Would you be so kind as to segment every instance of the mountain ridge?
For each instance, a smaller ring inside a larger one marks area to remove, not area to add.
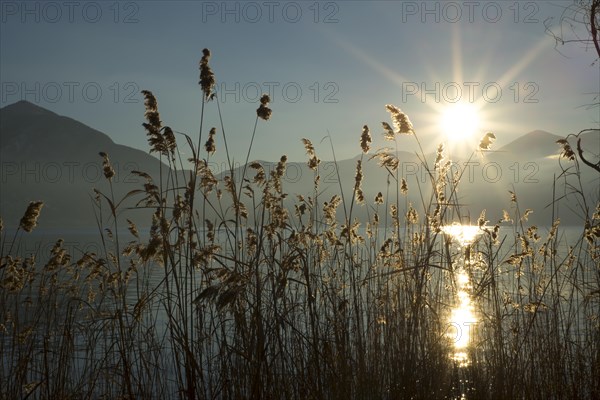
[[[30,200],[42,200],[46,203],[39,221],[47,226],[95,226],[94,211],[89,198],[93,188],[109,189],[102,173],[102,160],[98,153],[104,150],[109,156],[116,173],[112,185],[116,198],[143,185],[143,179],[132,173],[133,169],[143,171],[156,178],[162,169],[163,175],[169,168],[165,165],[160,169],[159,159],[142,150],[116,143],[107,135],[69,117],[62,116],[23,100],[0,109],[0,151],[1,173],[0,214],[4,219],[6,226],[17,226],[20,217]],[[548,132],[536,129],[495,151],[480,155],[467,169],[461,160],[453,160],[464,172],[456,199],[470,208],[466,211],[471,215],[478,215],[483,208],[500,212],[498,216],[489,214],[489,219],[502,218],[501,210],[510,208],[508,190],[517,191],[521,209],[534,208],[536,212],[530,220],[541,224],[551,216],[551,210],[542,208],[552,201],[552,180],[559,165],[555,159],[561,148],[554,142],[561,137]],[[347,199],[353,198],[354,177],[360,154],[352,158],[340,160],[335,164],[331,161],[322,161],[319,171],[322,195],[328,198],[342,190]],[[407,201],[417,204],[421,203],[421,196],[429,197],[429,175],[415,153],[401,152],[397,175],[407,180],[410,191]],[[288,162],[284,180],[284,190],[290,194],[288,207],[297,194],[310,194],[313,190],[314,174],[304,162]],[[379,166],[377,160],[362,163],[364,178],[362,184],[366,199],[373,199],[379,191],[395,196],[395,183],[391,182],[385,169]],[[592,192],[599,179],[584,168],[582,180]],[[150,221],[149,212],[134,210],[142,221]],[[277,161],[261,161],[266,170],[273,169]],[[246,178],[252,179],[256,171],[246,168]],[[435,154],[425,154],[431,169]],[[596,135],[592,133],[584,138],[584,142],[591,143]],[[244,167],[239,165],[234,172],[239,177]],[[219,173],[216,178],[223,178],[228,172]],[[373,155],[366,154],[365,161]],[[230,205],[223,203],[224,210]]]
[[[90,130],[105,142],[107,146],[122,146],[144,152],[145,151],[135,147],[127,146],[116,143],[106,134],[71,117],[60,115],[52,111],[24,100],[19,101],[0,108],[0,112],[5,113],[9,112],[11,117],[24,115],[42,117],[53,118],[54,128],[60,128],[59,122],[77,124],[82,130]],[[516,139],[490,153],[506,153],[515,152],[525,147],[531,148],[534,150],[532,154],[539,156],[547,156],[559,153],[559,148],[555,141],[564,137],[553,134],[547,131],[538,129],[526,133]],[[15,128],[11,126],[4,127],[5,116],[0,123],[0,146],[5,147],[5,140],[12,138],[6,135],[6,130],[10,131]],[[343,159],[337,161],[354,161],[360,157],[360,153],[352,157]],[[26,127],[31,127],[30,123],[25,126],[20,126],[18,129],[19,133],[26,133]],[[277,163],[278,160],[260,160],[259,162]],[[99,148],[97,151],[106,151]],[[542,148],[545,152],[541,152]]]

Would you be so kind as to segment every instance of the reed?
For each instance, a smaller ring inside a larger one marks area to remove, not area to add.
[[[419,156],[428,173],[428,188],[414,185],[399,174],[398,147],[406,140],[419,141],[418,133],[405,112],[392,105],[384,106],[392,121],[381,125],[390,147],[370,154],[371,130],[366,125],[356,134],[362,154],[353,180],[341,182],[338,195],[323,195],[319,154],[309,139],[302,139],[313,180],[312,192],[292,198],[286,191],[284,177],[287,159],[283,154],[273,170],[250,160],[252,141],[272,115],[267,95],[261,98],[243,171],[231,169],[219,178],[208,162],[222,142],[229,161],[224,125],[207,129],[203,121],[207,112],[221,113],[214,88],[216,78],[209,65],[210,51],[204,50],[200,66],[200,85],[203,92],[198,140],[162,124],[155,96],[144,90],[146,129],[150,147],[167,166],[156,178],[137,170],[144,183],[121,198],[114,197],[110,156],[101,152],[106,185],[93,193],[101,253],[69,254],[59,239],[49,254],[15,255],[21,242],[35,227],[43,203],[31,202],[14,236],[0,229],[0,399],[156,398],[217,399],[398,399],[466,397],[476,399],[516,398],[521,399],[600,398],[600,246],[600,202],[592,209],[583,194],[577,157],[571,151],[561,161],[570,197],[579,199],[583,218],[580,238],[570,242],[563,236],[558,213],[547,233],[527,222],[529,211],[519,208],[518,193],[507,194],[507,209],[502,220],[490,223],[484,209],[478,222],[484,234],[468,247],[457,248],[441,228],[464,216],[456,196],[463,176],[453,174],[442,144],[432,161],[421,151]],[[470,291],[478,318],[468,349],[469,362],[462,367],[450,356],[455,348],[447,332],[456,293],[455,271],[462,261],[472,283]],[[363,190],[364,164],[378,162],[389,183],[385,191],[370,199]],[[153,210],[152,220],[141,224],[126,205],[132,200],[137,208]],[[487,133],[477,151],[489,151],[495,136]],[[420,204],[409,202],[410,191],[419,192]],[[140,233],[139,226],[150,225],[149,231]],[[558,196],[548,202],[557,206]]]

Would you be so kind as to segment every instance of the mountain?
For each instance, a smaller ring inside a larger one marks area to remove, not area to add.
[[[116,198],[142,185],[144,180],[130,172],[138,170],[158,176],[159,160],[143,151],[114,143],[107,135],[68,117],[61,116],[26,101],[20,101],[0,109],[0,152],[1,172],[0,213],[7,227],[18,225],[19,220],[31,200],[43,200],[45,204],[38,225],[65,227],[95,226],[94,214],[90,198],[93,188],[109,190],[102,172],[102,159],[98,152],[104,152],[108,154],[116,174],[113,180]]]
[[[143,151],[114,143],[107,135],[70,118],[62,116],[25,101],[21,101],[0,109],[0,156],[3,161],[22,160],[53,160],[63,162],[84,160],[89,161],[97,161],[99,151],[107,152],[113,160],[123,159],[136,164],[147,165],[156,164],[157,160]]]
[[[142,186],[144,180],[130,172],[134,170],[144,171],[157,178],[161,169],[159,160],[143,151],[114,143],[107,135],[79,122],[24,101],[20,101],[0,109],[0,213],[6,227],[16,227],[30,200],[43,200],[45,204],[39,222],[40,227],[63,228],[97,226],[90,196],[94,187],[108,193],[109,187],[102,174],[102,159],[98,154],[101,150],[109,155],[116,173],[112,183],[116,198]],[[485,208],[488,220],[494,222],[502,218],[502,210],[512,211],[509,191],[516,192],[521,212],[528,208],[535,210],[528,221],[542,226],[552,223],[552,199],[561,197],[568,192],[557,157],[561,148],[555,143],[560,137],[544,131],[532,131],[496,151],[473,155],[472,159],[452,159],[451,173],[461,177],[461,182],[451,200],[464,206],[462,211],[473,223]],[[347,201],[352,199],[357,162],[362,156],[336,162],[322,161],[319,167],[319,197],[321,204],[342,191]],[[400,151],[397,177],[406,179],[409,190],[406,197],[398,193],[401,206],[429,204],[431,197],[430,173],[415,154]],[[377,193],[381,192],[395,202],[398,184],[370,153],[362,157],[363,182],[362,186],[367,204],[372,204]],[[288,162],[283,181],[283,190],[289,194],[285,203],[292,211],[298,195],[309,196],[314,193],[314,173],[305,162]],[[600,198],[599,174],[586,166],[582,166],[581,183],[591,205]],[[577,224],[582,219],[576,202],[567,197],[559,203],[562,223]],[[600,149],[600,130],[581,135],[586,155],[595,162]],[[150,219],[149,211],[134,210],[126,215],[141,226],[148,226]],[[364,220],[372,207],[354,205],[353,215]],[[276,167],[277,162],[262,162],[268,176]],[[436,154],[428,154],[424,156],[431,170]],[[246,178],[251,180],[257,171],[247,167]],[[224,210],[231,204],[224,195],[220,205]],[[234,171],[238,183],[243,170],[241,166]],[[564,159],[559,162],[566,168],[573,163]],[[249,209],[252,201],[246,197],[241,197]],[[217,176],[221,180],[228,172]],[[338,217],[344,214],[339,208]]]
[[[533,158],[544,157],[552,154],[556,154],[559,147],[556,143],[561,137],[542,130],[535,130],[524,135],[497,150],[498,153],[517,154],[525,154]]]

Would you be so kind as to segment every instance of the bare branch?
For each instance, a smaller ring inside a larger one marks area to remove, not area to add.
[[[584,163],[595,170],[600,173],[600,160],[598,163],[594,164],[584,158],[583,151],[581,147],[581,137],[579,137],[577,141],[577,149],[579,156]]]

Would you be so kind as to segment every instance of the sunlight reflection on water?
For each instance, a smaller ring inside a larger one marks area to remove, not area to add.
[[[457,223],[442,227],[442,231],[450,236],[457,241],[461,246],[470,245],[483,231],[479,226],[469,225],[463,225]]]
[[[456,288],[456,306],[452,309],[450,314],[449,325],[453,327],[448,333],[448,337],[454,342],[454,351],[451,355],[451,359],[457,363],[461,368],[471,364],[466,350],[471,340],[471,330],[477,322],[477,319],[469,292],[471,288],[471,282],[467,271],[468,263],[468,254],[470,251],[470,246],[478,236],[483,232],[478,226],[454,224],[442,227],[443,232],[451,237],[462,247],[466,246],[465,253],[461,258],[454,271],[454,276]]]

